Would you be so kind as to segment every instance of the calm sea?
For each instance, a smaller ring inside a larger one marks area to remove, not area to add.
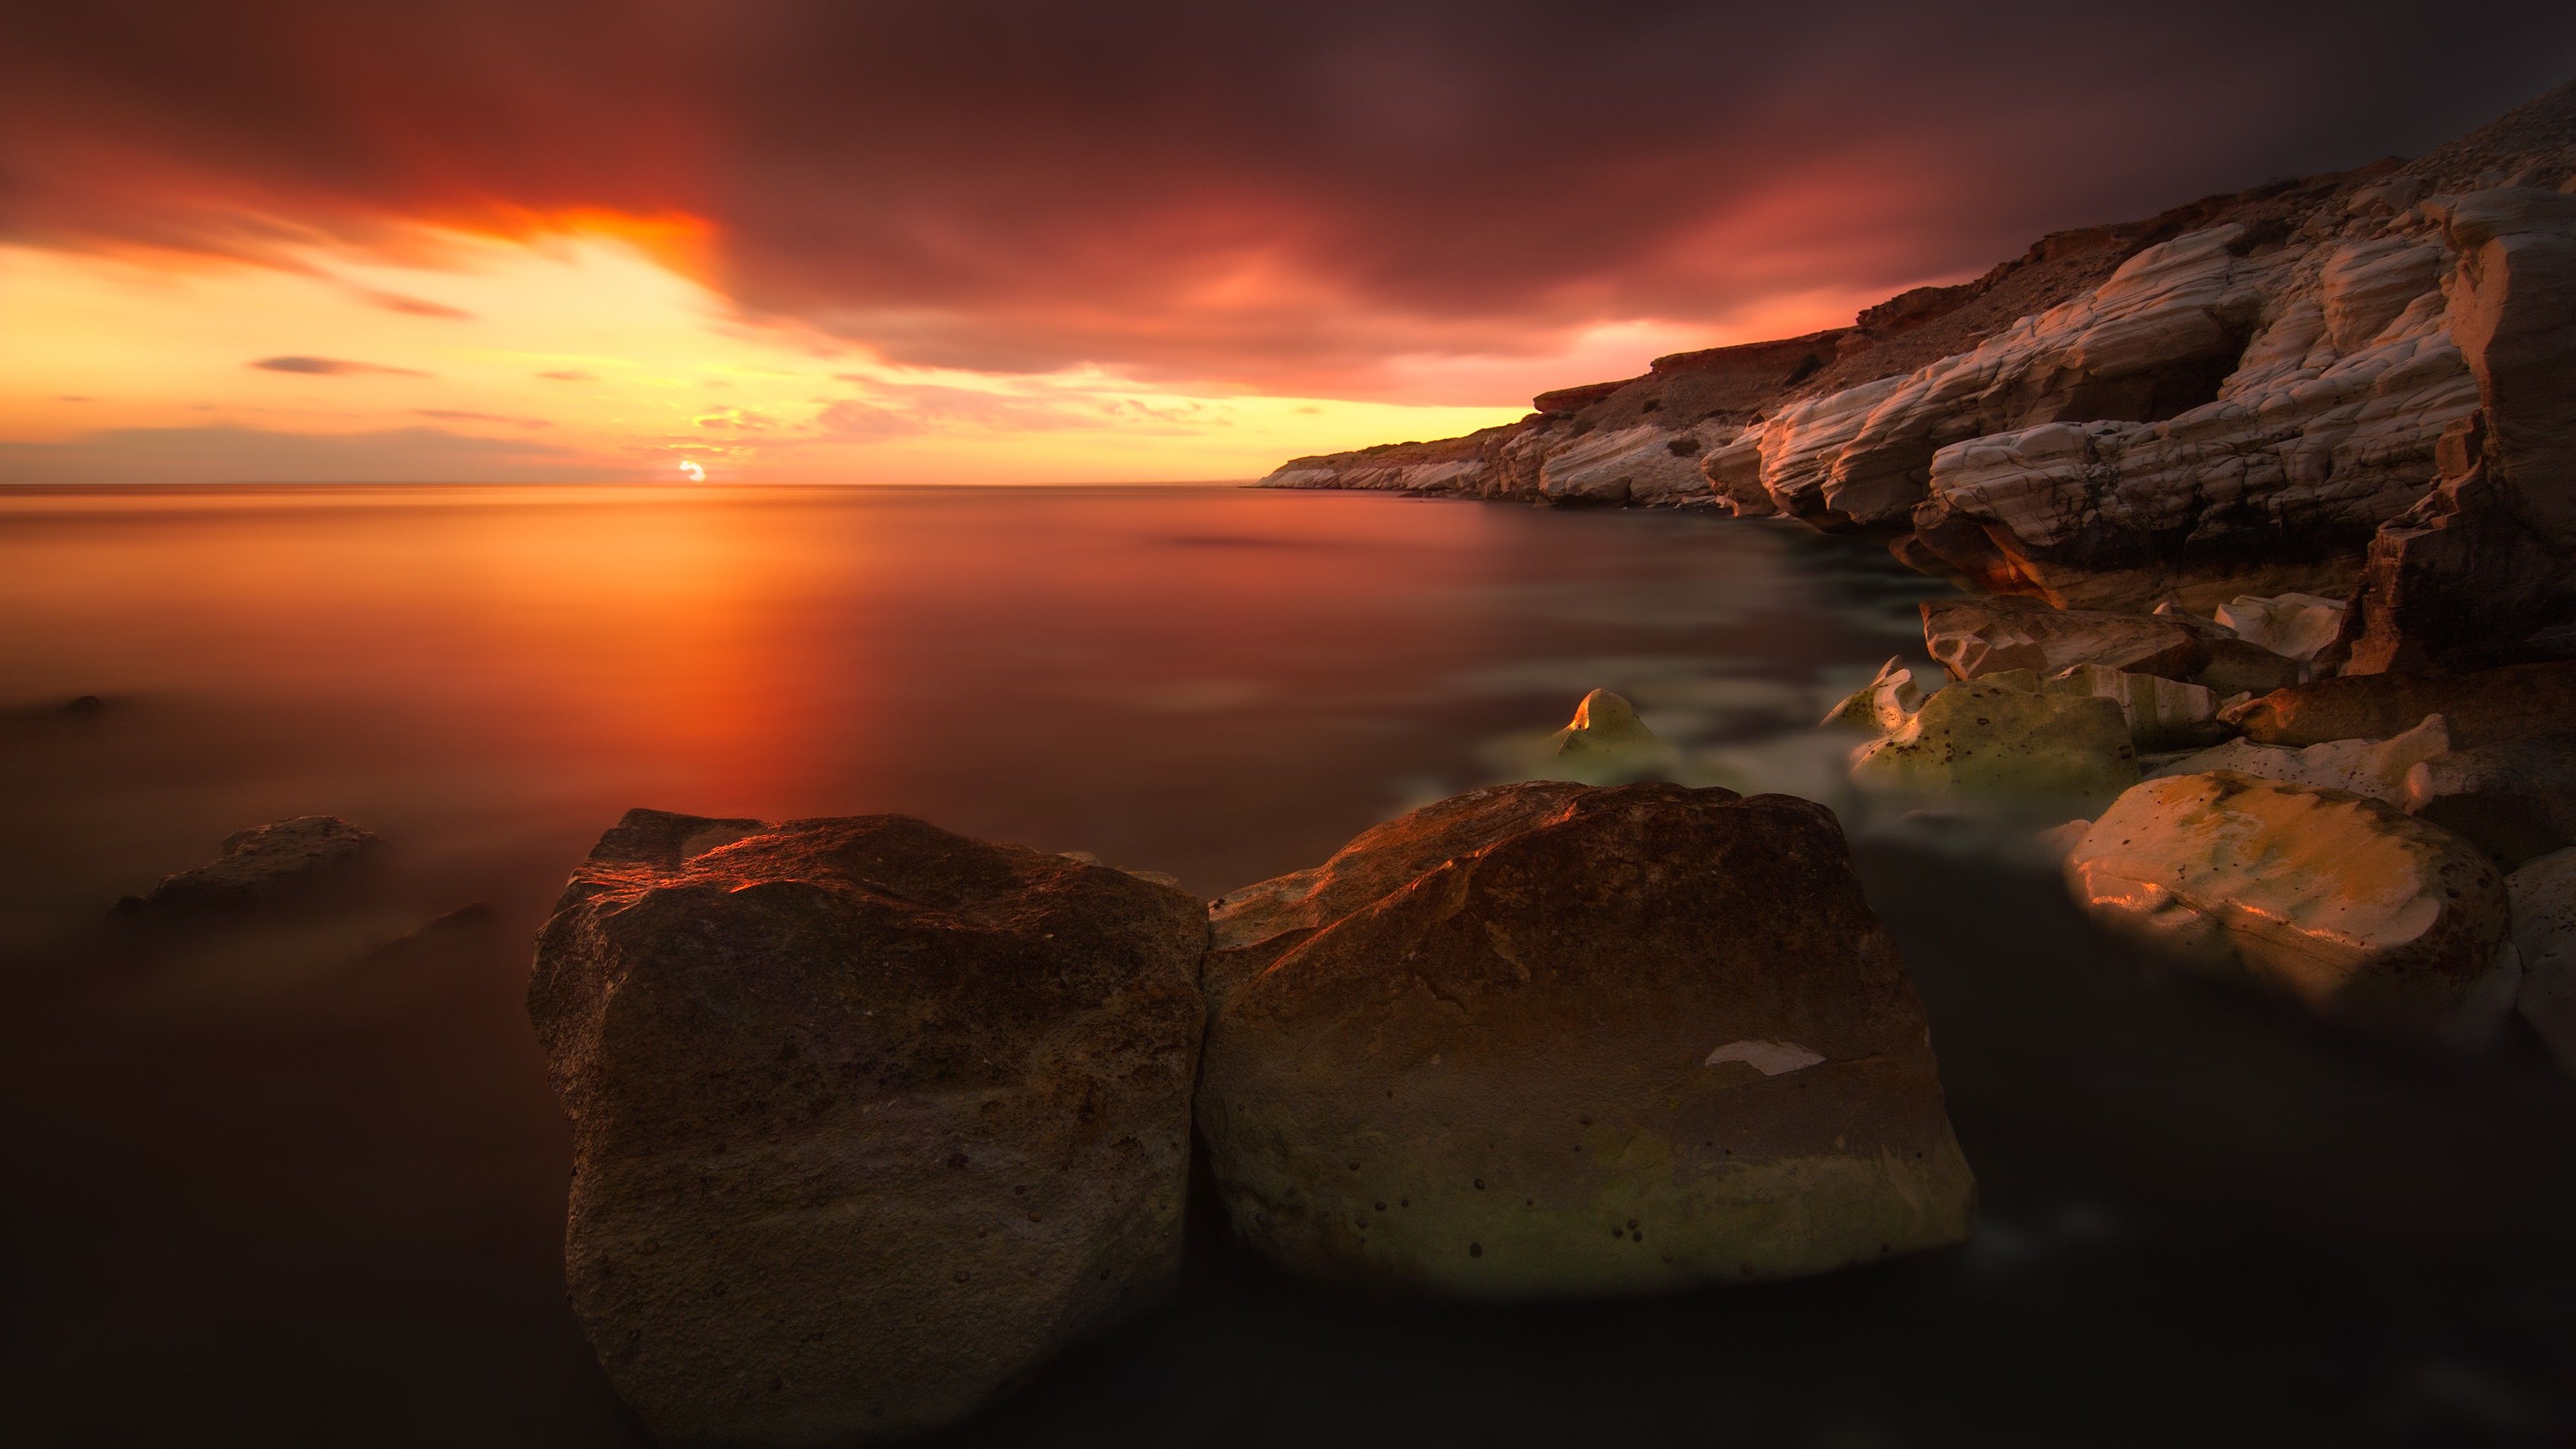
[[[0,1424],[38,1442],[630,1443],[637,1439],[562,1306],[557,1260],[567,1144],[518,1003],[529,939],[571,864],[630,805],[770,818],[899,810],[965,832],[1170,872],[1208,895],[1308,863],[1398,809],[1500,777],[1593,686],[1617,688],[1718,778],[1822,790],[1814,718],[1891,654],[1920,649],[1912,604],[1942,591],[1863,543],[1707,517],[1220,489],[768,490],[305,487],[0,493],[0,1292],[7,1302]],[[1017,1444],[2227,1442],[2549,1442],[2576,1427],[2576,1111],[2528,1045],[2467,1068],[2327,1038],[2280,1010],[2159,976],[2088,932],[2047,879],[1973,854],[1872,839],[1861,862],[1921,984],[1988,1224],[1967,1250],[1843,1277],[1646,1304],[1473,1311],[1355,1302],[1278,1280],[1204,1232],[1177,1302],[1063,1361],[965,1437]],[[313,811],[345,815],[393,843],[376,902],[293,947],[139,964],[101,948],[99,914],[248,825]],[[370,950],[469,902],[491,921],[427,952]]]

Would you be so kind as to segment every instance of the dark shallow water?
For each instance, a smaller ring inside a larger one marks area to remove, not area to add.
[[[636,1443],[562,1304],[557,1255],[568,1146],[518,1004],[530,937],[572,861],[628,805],[773,816],[904,810],[968,832],[1170,871],[1207,894],[1305,864],[1401,806],[1495,777],[1591,685],[1619,687],[1711,771],[1758,786],[1819,781],[1808,720],[1887,655],[1919,645],[1910,604],[1936,590],[1869,550],[1787,528],[1691,517],[1209,490],[631,492],[464,488],[6,495],[0,505],[0,1138],[2,1433],[19,1442]],[[1066,1358],[956,1439],[987,1444],[1778,1444],[2567,1443],[2576,1432],[2576,1103],[2524,1040],[2481,1064],[2432,1062],[2321,1034],[2287,1012],[2160,976],[2089,932],[2049,879],[1987,855],[1870,831],[1860,861],[1921,988],[1987,1218],[1968,1248],[1844,1276],[1648,1303],[1477,1311],[1357,1301],[1280,1280],[1205,1230],[1175,1302]],[[135,961],[102,947],[98,913],[247,824],[314,810],[348,815],[395,843],[379,889],[293,946]],[[493,918],[421,950],[365,955],[444,910],[480,900]]]

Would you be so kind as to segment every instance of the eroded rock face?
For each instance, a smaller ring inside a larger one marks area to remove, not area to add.
[[[1269,481],[1297,486],[1414,487],[1486,497],[1564,497],[1704,500],[1742,515],[1787,514],[1823,528],[1883,530],[1913,566],[2066,606],[2140,608],[2171,597],[2203,612],[2247,594],[2360,600],[2321,663],[2355,672],[2504,660],[2536,629],[2576,616],[2576,214],[2573,85],[2548,94],[2424,158],[2211,198],[2141,222],[2056,234],[1972,284],[1909,291],[1831,334],[1659,359],[1647,377],[1542,395],[1530,419],[1475,440],[1298,460]],[[1695,456],[1700,478],[1648,484],[1623,458],[1651,464],[1657,430]]]
[[[2539,663],[2447,676],[2373,674],[2321,680],[2274,691],[2234,715],[2245,736],[2260,743],[2303,746],[2339,739],[2387,739],[2438,713],[2445,717],[2452,747],[2462,749],[2565,732],[2576,722],[2576,663]]]
[[[2037,682],[2038,692],[2102,697],[2116,703],[2125,717],[2133,744],[2141,751],[2164,751],[2206,744],[2223,737],[2228,729],[2217,722],[2218,697],[2207,687],[2149,674],[2128,672],[2098,664],[2079,664]]]
[[[1267,951],[1266,966],[1237,983],[1214,1012],[1200,1097],[1200,1126],[1237,1230],[1268,1255],[1303,1271],[1488,1299],[1617,1294],[1817,1272],[1962,1240],[1971,1226],[1973,1187],[1948,1125],[1922,1014],[1891,944],[1863,901],[1831,813],[1807,801],[1656,784],[1597,790],[1540,783],[1475,792],[1371,831],[1320,869],[1229,895],[1216,910],[1219,953]]]
[[[1063,857],[971,840],[896,815],[766,824],[631,811],[575,874],[540,938],[528,1006],[576,1138],[565,1266],[573,1305],[613,1382],[660,1438],[814,1443],[915,1432],[965,1415],[1072,1340],[1116,1319],[1162,1292],[1178,1269],[1206,922],[1200,904],[1180,891]]]
[[[2523,972],[2517,1003],[2518,1011],[2544,1041],[2561,1069],[2576,1076],[2576,849],[2558,851],[2525,864],[2508,878],[2514,940]]]
[[[143,895],[123,898],[111,911],[116,920],[141,925],[162,925],[237,913],[330,887],[379,860],[385,847],[382,838],[333,815],[306,815],[240,831],[224,839],[217,860],[168,877]]]
[[[2084,834],[2067,858],[2066,875],[2077,901],[2098,919],[2194,967],[2248,978],[2336,1014],[2472,1038],[2492,1029],[2510,1003],[2510,980],[2496,986],[2508,921],[2503,881],[2491,863],[2467,843],[2375,799],[2222,771],[2146,781],[2122,795]]]
[[[1629,428],[1596,432],[1567,443],[1547,454],[1540,469],[1540,496],[1549,502],[1584,504],[1676,504],[1709,496],[1711,486],[1698,465],[1702,446],[1698,438],[1647,422]]]
[[[1957,679],[1971,679],[2004,670],[2023,669],[2050,676],[2078,664],[2095,664],[2118,670],[2188,681],[2207,664],[2212,644],[2225,635],[2216,626],[2186,616],[2056,609],[2040,601],[2012,596],[1973,600],[1933,600],[1921,604],[1927,651]]]

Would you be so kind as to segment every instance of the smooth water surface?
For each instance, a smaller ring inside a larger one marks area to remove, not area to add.
[[[1308,864],[1397,809],[1498,777],[1591,686],[1616,687],[1717,776],[1778,788],[1817,778],[1816,716],[1888,655],[1920,648],[1912,603],[1941,591],[1862,543],[1710,517],[1213,489],[725,490],[373,487],[0,494],[0,1024],[8,1329],[0,1408],[38,1442],[634,1443],[563,1304],[557,1261],[567,1144],[518,1003],[530,938],[571,864],[630,805],[771,818],[900,810],[964,832],[1171,872],[1206,895]],[[1179,1300],[1059,1364],[963,1437],[1012,1444],[2550,1442],[2576,1422],[2576,1113],[2526,1048],[2465,1068],[2340,1041],[2264,1005],[2161,978],[2086,931],[2048,879],[1986,858],[1869,837],[1861,861],[1929,1004],[1956,1120],[1985,1192],[1987,1228],[1968,1249],[1837,1278],[1651,1303],[1495,1311],[1358,1303],[1279,1280],[1203,1230]],[[313,811],[345,815],[393,842],[382,897],[296,948],[135,963],[100,946],[100,913],[248,825]],[[474,901],[491,923],[430,950],[373,948]]]

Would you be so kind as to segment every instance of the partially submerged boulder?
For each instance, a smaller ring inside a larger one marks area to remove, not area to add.
[[[1477,791],[1377,829],[1315,871],[1229,895],[1216,908],[1220,950],[1278,949],[1215,1008],[1200,1093],[1200,1128],[1236,1230],[1264,1254],[1301,1271],[1480,1298],[1615,1294],[1813,1273],[1958,1241],[1970,1231],[1974,1185],[1949,1128],[1923,1016],[1891,941],[1866,906],[1831,812],[1804,800],[1653,783],[1598,790],[1537,783]]]
[[[2138,780],[2138,768],[2127,719],[2115,701],[2090,694],[2041,694],[2022,682],[1975,679],[1951,683],[1930,697],[1902,727],[1855,753],[1853,779],[1877,788],[1917,794],[1975,794],[2106,799]]]
[[[1926,696],[1913,680],[1911,669],[1903,666],[1899,657],[1890,657],[1869,683],[1836,704],[1819,723],[1821,727],[1852,730],[1877,738],[1901,728],[1919,710]]]
[[[1569,725],[1552,738],[1545,771],[1553,778],[1595,785],[1625,783],[1666,776],[1678,765],[1678,755],[1643,724],[1629,700],[1604,688],[1587,692]]]
[[[2266,780],[2340,790],[2408,808],[2407,784],[2411,771],[2450,749],[2444,717],[2433,714],[2408,731],[2386,740],[2338,740],[2298,749],[2237,739],[2149,772],[2153,778],[2231,771]]]
[[[2403,780],[2403,803],[2410,812],[2474,842],[2509,871],[2536,857],[2576,844],[2576,733],[2562,733],[2486,744],[2431,756],[2413,765]]]
[[[662,1439],[806,1442],[910,1433],[963,1416],[1062,1347],[1157,1296],[1178,1271],[1189,1142],[1189,1100],[1204,1012],[1195,981],[1207,933],[1202,905],[1184,893],[1114,869],[961,837],[898,815],[764,824],[633,811],[574,875],[539,941],[528,1006],[575,1134],[565,1268],[573,1305],[613,1383]]]
[[[1973,679],[2002,670],[2028,669],[2046,677],[2078,664],[2097,664],[2124,671],[2188,681],[2207,663],[2213,643],[2228,636],[2218,626],[2183,614],[2161,615],[2055,608],[2038,599],[1999,596],[1972,600],[1934,600],[1921,604],[1928,653],[1958,679]]]
[[[2576,1076],[2576,849],[2565,849],[2536,859],[2515,870],[2507,880],[2512,912],[2512,936],[2523,970],[2517,1009],[2545,1043],[2562,1070]]]
[[[241,912],[330,888],[379,860],[386,845],[382,838],[334,815],[304,815],[240,831],[224,839],[217,860],[168,877],[145,894],[123,898],[110,912],[115,920],[142,925],[161,925]]]
[[[2466,749],[2492,743],[2566,732],[2576,721],[2576,662],[2552,662],[2516,665],[2456,675],[2373,674],[2338,677],[2277,690],[2236,713],[2235,722],[2247,737],[2262,743],[2303,746],[2339,739],[2393,737],[2433,713],[2445,715],[2454,747]]]
[[[2220,771],[2146,781],[2122,795],[2084,834],[2066,860],[2066,875],[2076,899],[2097,919],[2194,967],[2246,977],[2328,1012],[2473,1039],[2491,1030],[2511,1004],[2510,979],[2498,985],[2508,920],[2503,880],[2489,861],[2463,841],[2379,801],[2341,792]]]

